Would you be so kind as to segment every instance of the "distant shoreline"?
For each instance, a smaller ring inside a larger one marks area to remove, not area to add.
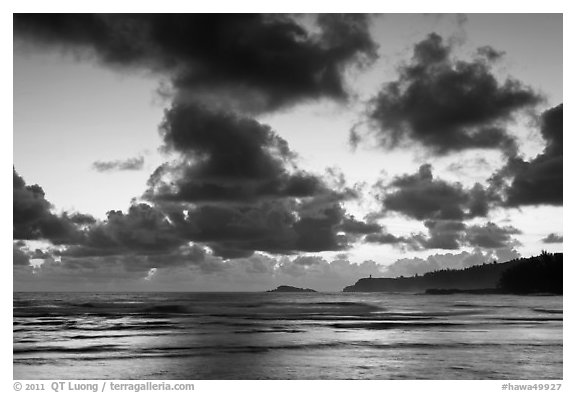
[[[371,277],[359,279],[355,284],[344,288],[342,292],[359,292],[366,293],[379,292],[383,293],[398,292],[422,292],[433,295],[452,294],[518,294],[522,295],[533,294],[548,294],[563,295],[563,253],[552,254],[543,251],[542,254],[528,258],[519,258],[503,263],[493,263],[478,265],[474,265],[464,269],[444,269],[408,277],[401,276],[396,278],[379,278]]]

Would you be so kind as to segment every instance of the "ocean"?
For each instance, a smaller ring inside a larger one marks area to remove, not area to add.
[[[563,311],[562,296],[454,295],[327,293],[14,293],[13,310],[13,379],[167,379],[212,380],[307,379],[562,379],[563,352],[562,329]]]

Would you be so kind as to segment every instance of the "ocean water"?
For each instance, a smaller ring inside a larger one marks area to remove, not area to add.
[[[562,296],[444,295],[325,293],[14,293],[13,312],[13,378],[18,379],[190,379],[194,380],[255,379],[562,379]]]

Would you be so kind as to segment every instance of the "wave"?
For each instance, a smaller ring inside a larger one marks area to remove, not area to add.
[[[42,352],[65,353],[85,353],[100,352],[117,351],[121,349],[125,349],[127,348],[117,345],[106,344],[104,345],[97,345],[81,347],[48,346],[23,347],[13,347],[13,354],[22,354]]]
[[[357,323],[340,323],[330,324],[329,326],[339,329],[361,329],[376,330],[399,329],[416,329],[425,328],[444,327],[463,326],[466,324],[451,322],[367,322],[359,322]]]
[[[563,310],[553,309],[535,308],[531,309],[536,312],[554,314],[563,314]]]
[[[21,355],[44,353],[68,354],[74,355],[73,360],[97,360],[130,359],[153,357],[162,358],[212,356],[216,354],[251,354],[268,353],[274,351],[303,351],[347,349],[394,350],[432,350],[453,349],[474,350],[490,348],[509,348],[514,351],[521,348],[562,347],[562,343],[478,343],[456,342],[428,343],[375,343],[368,341],[335,341],[331,342],[323,342],[273,345],[236,345],[224,346],[220,345],[190,346],[164,346],[133,349],[115,345],[99,345],[73,348],[48,346],[29,348],[14,348],[14,354],[19,356],[14,358],[15,363],[44,360],[48,362],[59,358],[22,357]],[[77,356],[84,354],[90,356]]]
[[[140,312],[144,314],[149,313],[158,314],[156,313],[167,314],[189,314],[192,310],[187,306],[180,304],[172,304],[168,305],[159,305],[155,306],[147,307]]]

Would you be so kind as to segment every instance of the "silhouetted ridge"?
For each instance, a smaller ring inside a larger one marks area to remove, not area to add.
[[[516,293],[520,294],[533,293],[545,293],[562,294],[562,267],[563,253],[552,254],[544,252],[539,256],[515,259],[504,263],[495,263],[471,266],[465,269],[444,269],[427,273],[421,276],[390,278],[363,278],[357,281],[354,285],[344,288],[343,292],[421,292],[426,291],[431,294],[468,293]]]
[[[512,267],[504,272],[499,280],[498,287],[502,290],[509,293],[525,294],[530,293],[544,293],[563,294],[563,253],[558,253],[554,254],[543,252],[539,256],[530,258]]]

